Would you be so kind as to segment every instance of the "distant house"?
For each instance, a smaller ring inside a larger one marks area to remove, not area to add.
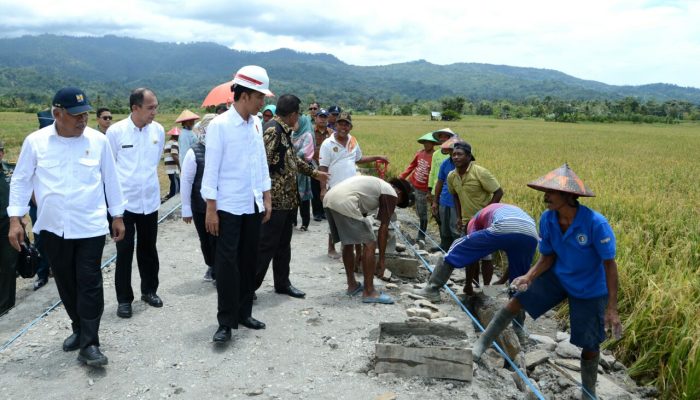
[[[441,114],[440,112],[432,111],[431,114],[431,120],[435,120],[440,121],[442,119]]]

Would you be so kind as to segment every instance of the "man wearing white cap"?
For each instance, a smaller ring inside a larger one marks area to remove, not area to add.
[[[245,66],[235,74],[231,88],[234,95],[234,103],[232,108],[213,119],[207,130],[207,148],[205,156],[205,165],[201,187],[202,197],[207,201],[205,219],[207,232],[218,237],[214,262],[218,297],[218,310],[217,317],[219,326],[213,338],[214,342],[222,343],[231,340],[231,329],[237,329],[239,323],[251,329],[264,329],[266,325],[252,317],[252,307],[261,223],[269,220],[271,213],[271,185],[260,120],[255,115],[263,107],[265,95],[273,95],[269,90],[269,80],[266,70],[258,66]]]

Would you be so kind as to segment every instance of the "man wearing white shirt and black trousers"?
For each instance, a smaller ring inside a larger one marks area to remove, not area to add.
[[[257,66],[245,66],[236,73],[232,82],[234,101],[232,108],[212,120],[207,129],[205,165],[201,189],[202,196],[207,202],[205,221],[207,231],[217,237],[215,265],[218,299],[218,310],[217,317],[219,326],[213,337],[214,342],[228,342],[231,338],[231,329],[237,329],[239,323],[251,329],[263,329],[266,325],[252,317],[252,306],[261,224],[269,220],[271,213],[271,183],[263,140],[261,123],[255,114],[263,107],[265,94],[272,94],[269,90],[269,79],[266,70]]]
[[[8,214],[10,218],[9,242],[18,252],[24,240],[24,228],[20,218],[29,211],[28,202],[34,192],[38,207],[38,215],[33,230],[41,235],[43,242],[42,250],[52,268],[60,297],[71,320],[73,333],[63,342],[63,351],[81,350],[77,359],[91,366],[107,365],[107,357],[100,352],[98,332],[104,305],[102,278],[100,266],[105,240],[109,228],[106,216],[108,211],[113,216],[112,231],[114,240],[118,242],[124,237],[125,230],[122,218],[125,203],[109,145],[103,134],[87,126],[88,112],[92,109],[85,94],[78,88],[65,88],[58,91],[54,97],[52,111],[55,123],[31,134],[25,139],[11,182]]]
[[[156,293],[159,283],[159,260],[156,246],[158,222],[158,209],[160,205],[160,189],[158,177],[158,166],[164,148],[165,136],[163,127],[158,123],[153,121],[158,111],[158,99],[151,89],[139,88],[133,90],[129,100],[131,112],[129,117],[114,124],[109,128],[106,135],[111,147],[116,162],[117,174],[127,202],[124,220],[126,232],[124,241],[117,243],[117,253],[115,277],[115,286],[118,303],[117,316],[129,319],[132,315],[131,304],[134,298],[131,282],[135,236],[137,232],[136,256],[141,282],[141,299],[153,307],[162,307],[163,303]]]

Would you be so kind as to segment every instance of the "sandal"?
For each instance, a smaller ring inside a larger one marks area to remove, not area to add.
[[[306,226],[302,226],[298,229],[301,231],[308,231],[308,227]]]
[[[394,299],[390,296],[382,292],[379,293],[381,294],[377,297],[363,297],[362,302],[365,303],[392,304],[394,304]]]
[[[346,294],[349,296],[355,296],[363,291],[363,285],[362,283],[358,283],[358,286],[352,291],[346,291]]]

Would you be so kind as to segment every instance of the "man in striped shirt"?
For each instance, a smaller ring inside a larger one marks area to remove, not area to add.
[[[170,187],[169,194],[166,196],[165,200],[169,199],[179,192],[180,188],[180,181],[178,173],[179,171],[179,149],[178,138],[179,132],[177,129],[173,129],[167,133],[170,133],[170,138],[166,143],[164,149],[164,161],[165,169],[170,181]]]
[[[434,302],[440,302],[440,294],[439,290],[448,280],[454,268],[463,268],[498,250],[503,250],[507,254],[509,269],[509,280],[525,274],[529,270],[538,242],[538,236],[534,220],[524,211],[513,205],[498,203],[494,203],[483,208],[468,222],[467,235],[455,241],[443,259],[439,259],[428,282],[425,287],[415,292]]]

